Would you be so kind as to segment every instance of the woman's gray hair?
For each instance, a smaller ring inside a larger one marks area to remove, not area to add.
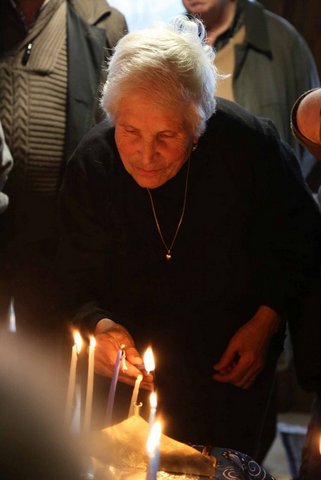
[[[127,34],[119,41],[109,62],[107,71],[108,77],[102,91],[101,105],[112,123],[117,112],[119,101],[128,94],[139,91],[157,97],[158,101],[167,105],[174,105],[179,103],[194,106],[194,117],[191,121],[196,135],[201,135],[205,129],[205,123],[214,112],[216,104],[215,96],[217,73],[214,63],[215,54],[212,48],[205,43],[206,33],[204,25],[199,19],[182,16],[175,17],[170,23],[160,22],[149,28]]]

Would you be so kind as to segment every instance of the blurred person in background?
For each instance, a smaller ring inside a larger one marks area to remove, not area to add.
[[[307,178],[316,161],[313,156],[294,139],[289,124],[289,119],[292,106],[298,97],[305,91],[320,86],[320,81],[313,57],[305,41],[292,25],[284,19],[263,8],[259,2],[247,0],[182,0],[184,6],[189,14],[199,16],[205,24],[207,31],[207,41],[216,51],[215,63],[220,73],[231,75],[218,82],[217,96],[235,101],[256,115],[271,119],[276,126],[281,137],[295,149],[304,177]]]
[[[58,227],[56,199],[67,160],[84,134],[100,119],[98,104],[101,83],[105,77],[103,65],[117,42],[127,31],[126,21],[123,15],[104,0],[4,0],[1,5],[2,25],[0,49],[0,115],[7,143],[16,162],[4,190],[10,199],[10,205],[1,217],[0,254],[0,315],[3,322],[7,320],[10,305],[13,300],[18,331],[47,335],[51,339],[65,327],[55,311],[51,284],[48,277],[56,252],[58,237]]]

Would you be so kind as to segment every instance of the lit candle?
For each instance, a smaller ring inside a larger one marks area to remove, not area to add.
[[[87,432],[89,431],[91,423],[92,407],[93,392],[94,378],[94,357],[95,353],[96,341],[94,337],[91,337],[89,346],[88,351],[88,364],[87,383],[86,400],[85,404],[84,423],[84,431]]]
[[[67,395],[65,417],[67,422],[70,423],[72,413],[76,382],[76,373],[78,357],[82,346],[82,339],[80,334],[78,331],[74,333],[74,344],[72,348],[71,361],[70,366],[68,386],[67,391]]]
[[[137,401],[139,390],[140,384],[143,378],[144,377],[140,374],[139,374],[135,382],[135,383],[132,395],[129,409],[128,418],[134,415],[135,411],[135,406],[137,405]]]
[[[148,374],[155,370],[155,364],[153,352],[151,347],[148,347],[145,352],[143,360],[144,360],[144,367]]]
[[[121,358],[122,360],[123,350],[124,346],[121,346],[121,347],[117,353],[116,359],[114,367],[113,374],[108,397],[106,413],[106,425],[107,427],[111,425],[112,414],[113,408],[116,389],[119,373]]]
[[[157,397],[155,392],[152,392],[149,397],[150,405],[149,424],[149,430],[150,432],[152,428],[155,420],[156,411],[157,407]]]
[[[160,451],[159,447],[161,435],[161,425],[159,421],[156,421],[153,425],[148,437],[146,446],[148,457],[147,480],[156,480],[159,463]]]

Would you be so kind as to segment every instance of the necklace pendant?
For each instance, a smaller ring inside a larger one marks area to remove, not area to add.
[[[165,257],[167,261],[171,260],[172,257],[169,251],[166,255],[166,257]]]

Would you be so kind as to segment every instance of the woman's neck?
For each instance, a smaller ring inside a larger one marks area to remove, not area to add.
[[[221,3],[221,5],[212,11],[202,15],[202,19],[205,25],[207,33],[207,43],[212,46],[213,46],[218,36],[228,29],[235,15],[236,9],[236,0],[226,0]]]

